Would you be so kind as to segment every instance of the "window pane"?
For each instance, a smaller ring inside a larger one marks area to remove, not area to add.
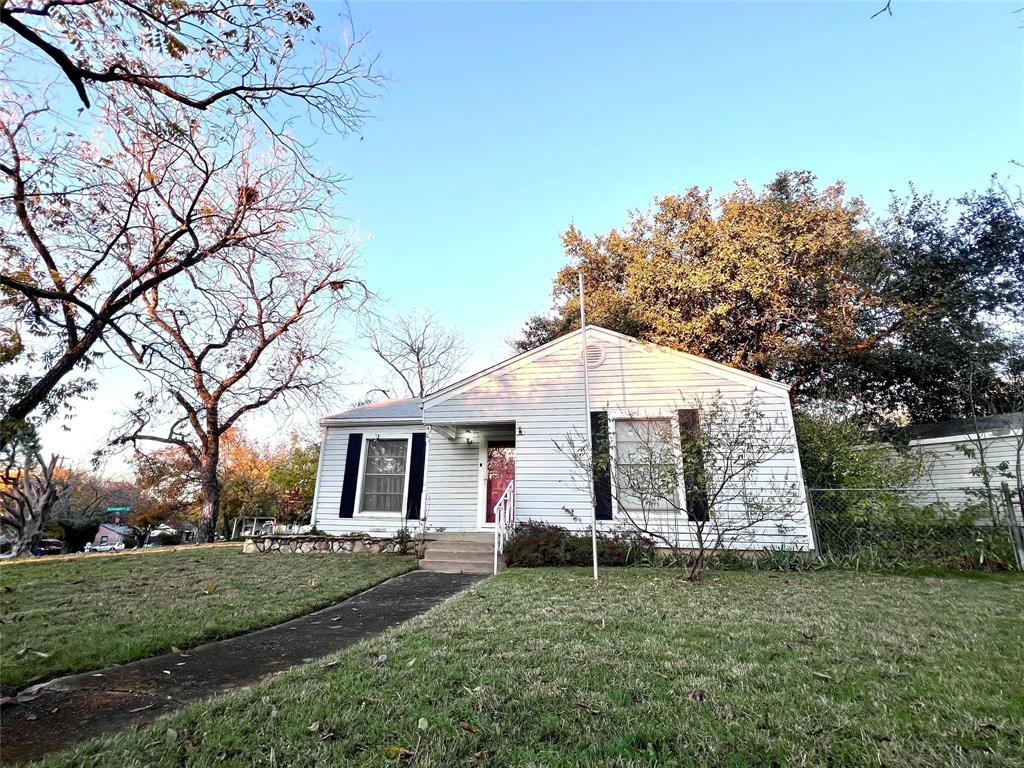
[[[634,420],[615,420],[615,445],[616,485],[619,502],[630,512],[645,512],[670,511],[677,500],[677,488],[678,484],[671,424],[670,419],[638,419]]]
[[[363,481],[363,488],[361,512],[382,512],[401,513],[404,494],[407,453],[407,441],[403,439],[383,440],[377,439],[367,441],[367,450]]]

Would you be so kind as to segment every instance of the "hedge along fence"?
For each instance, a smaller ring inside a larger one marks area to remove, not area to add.
[[[981,488],[827,489],[808,489],[819,556],[847,567],[881,569],[926,567],[962,570],[1002,571],[1020,567],[1014,549],[1014,538],[1021,535],[1018,523],[1020,512],[1015,509],[1013,496],[998,491],[988,492]]]

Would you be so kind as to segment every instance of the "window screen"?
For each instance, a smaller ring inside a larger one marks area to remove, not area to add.
[[[361,512],[374,512],[401,513],[403,509],[408,440],[404,439],[371,439],[367,441],[365,466],[363,481]]]
[[[672,510],[677,499],[678,487],[678,476],[673,450],[672,424],[670,419],[620,419],[615,421],[615,464],[617,497],[620,505],[630,512],[655,512]]]

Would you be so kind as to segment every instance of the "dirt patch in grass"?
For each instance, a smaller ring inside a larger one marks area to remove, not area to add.
[[[1024,758],[1024,621],[1024,580],[1012,576],[977,579],[914,578],[829,572],[799,574],[713,573],[703,585],[688,585],[666,571],[610,570],[595,588],[584,569],[509,571],[381,637],[253,688],[191,707],[167,721],[48,758],[45,765],[147,766],[292,765],[591,765],[908,765],[1019,766]]]
[[[269,626],[334,603],[416,566],[415,558],[391,555],[369,556],[270,556],[242,555],[240,546],[148,551],[134,556],[95,556],[52,561],[0,565],[0,612],[2,643],[0,650],[0,684],[5,692],[64,673],[91,670]]]

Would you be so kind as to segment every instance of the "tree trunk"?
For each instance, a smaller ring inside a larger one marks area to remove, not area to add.
[[[197,543],[210,543],[214,541],[217,528],[221,491],[221,485],[217,475],[219,452],[219,446],[208,453],[203,455],[200,468],[200,493],[201,509],[197,529],[196,539]]]
[[[17,558],[27,556],[31,554],[31,549],[34,541],[38,535],[40,528],[40,522],[37,518],[29,522],[25,528],[18,532],[17,536],[12,541],[12,547],[11,551],[12,557]]]

